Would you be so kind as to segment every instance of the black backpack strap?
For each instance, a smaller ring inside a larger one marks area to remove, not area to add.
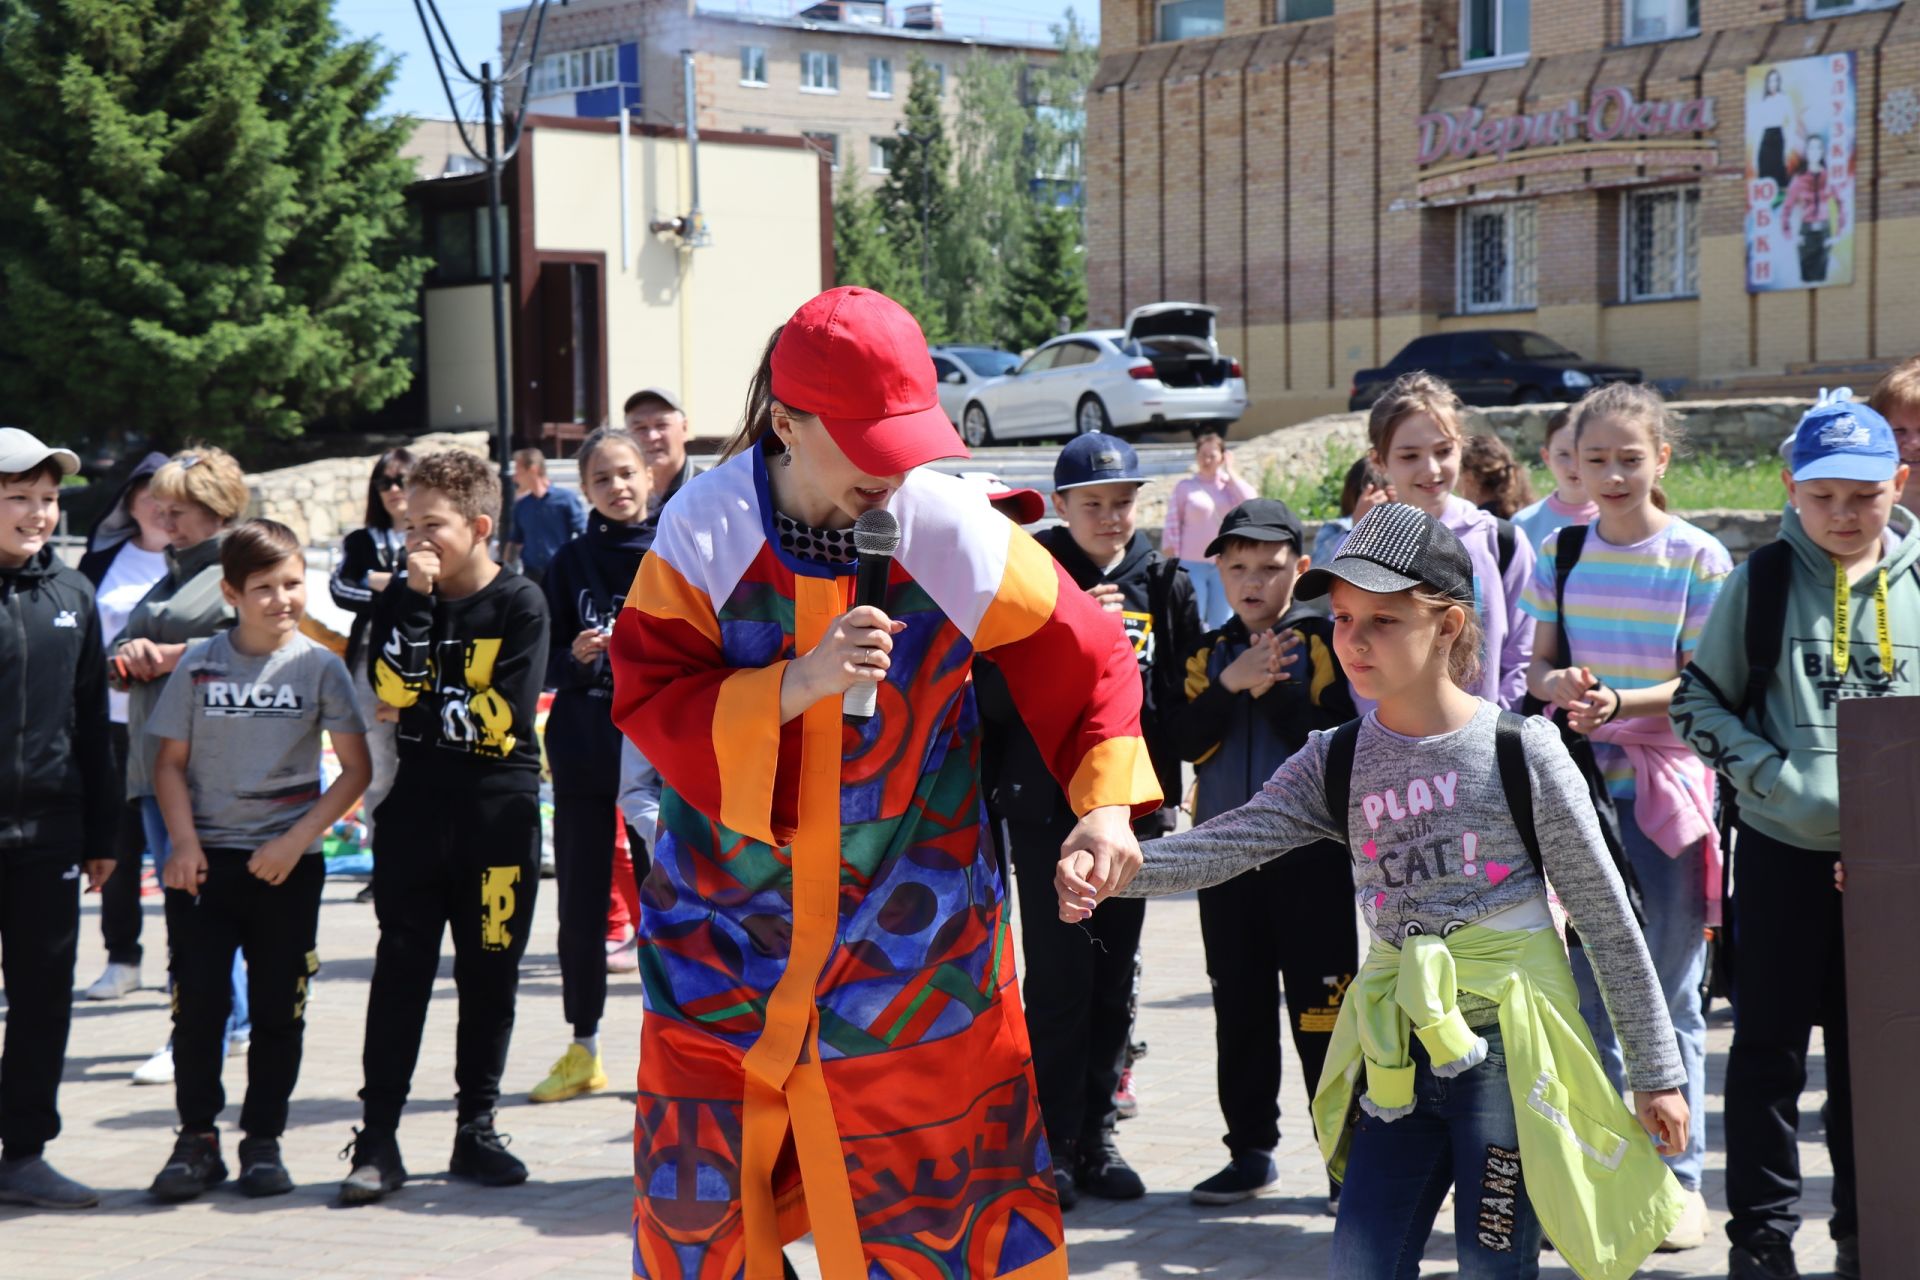
[[[1581,558],[1589,531],[1587,525],[1573,524],[1562,528],[1556,535],[1555,568],[1555,596],[1558,649],[1554,660],[1556,668],[1563,669],[1572,665],[1570,640],[1565,615],[1565,592],[1571,573]]]
[[[1525,718],[1513,712],[1504,710],[1499,713],[1496,725],[1496,756],[1499,775],[1512,819],[1536,871],[1544,883],[1545,871],[1535,826],[1532,787],[1523,738]]]
[[[1323,773],[1323,788],[1329,815],[1334,826],[1344,832],[1350,810],[1351,784],[1357,741],[1362,721],[1354,718],[1329,733]]]
[[[1496,545],[1498,569],[1503,579],[1510,566],[1516,552],[1517,538],[1517,528],[1511,520],[1501,517],[1496,517]]]
[[[1748,670],[1747,682],[1739,694],[1740,704],[1732,709],[1742,719],[1749,709],[1763,708],[1766,687],[1779,660],[1783,646],[1793,555],[1791,545],[1778,539],[1753,551],[1747,563],[1747,595],[1744,641]]]

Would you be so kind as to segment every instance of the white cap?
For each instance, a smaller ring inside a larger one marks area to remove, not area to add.
[[[0,473],[19,474],[38,466],[50,458],[56,461],[63,475],[72,475],[80,470],[80,460],[72,450],[47,445],[27,431],[12,427],[0,427]]]

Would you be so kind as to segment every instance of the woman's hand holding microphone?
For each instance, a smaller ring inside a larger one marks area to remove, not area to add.
[[[905,629],[906,623],[891,620],[880,608],[862,605],[835,620],[818,644],[808,653],[790,662],[783,676],[780,699],[782,724],[792,721],[820,700],[840,696],[857,684],[876,684],[885,679],[891,664],[892,637]]]

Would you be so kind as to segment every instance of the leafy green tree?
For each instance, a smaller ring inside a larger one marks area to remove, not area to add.
[[[1062,332],[1062,323],[1069,329],[1082,327],[1086,319],[1087,297],[1081,212],[1067,203],[1038,209],[1029,220],[1021,255],[1010,271],[1002,327],[1004,342],[1016,349],[1037,345]]]
[[[875,193],[876,204],[903,268],[911,272],[931,302],[942,292],[935,284],[933,264],[935,237],[945,225],[952,207],[953,151],[941,106],[939,72],[918,54],[910,63],[910,87],[903,119],[894,139],[888,174]]]
[[[868,287],[888,295],[915,315],[931,343],[945,342],[949,336],[941,308],[922,290],[917,260],[912,266],[902,261],[894,238],[889,232],[877,193],[864,190],[851,166],[846,166],[834,200],[834,221],[836,284]]]
[[[11,417],[54,436],[134,430],[166,445],[192,435],[231,443],[251,433],[296,434],[308,420],[376,408],[406,388],[412,372],[398,349],[414,319],[425,261],[413,256],[404,191],[413,169],[400,152],[412,122],[373,118],[396,69],[370,41],[345,42],[331,18],[330,0],[0,0],[0,225],[0,399]]]

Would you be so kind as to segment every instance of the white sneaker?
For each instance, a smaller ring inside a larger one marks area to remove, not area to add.
[[[637,938],[624,943],[608,953],[606,964],[609,974],[625,974],[638,972]]]
[[[133,1084],[156,1086],[173,1084],[175,1076],[175,1071],[172,1048],[169,1044],[156,1053],[132,1073]]]
[[[1701,1247],[1705,1243],[1709,1221],[1708,1208],[1700,1190],[1682,1189],[1686,1203],[1685,1210],[1664,1241],[1656,1247],[1658,1252],[1677,1252]]]
[[[138,966],[119,963],[109,963],[102,975],[84,992],[84,998],[91,1001],[107,1001],[121,998],[139,989],[140,981]]]
[[[228,1040],[226,1048],[227,1056],[238,1058],[246,1057],[250,1049],[250,1037],[239,1037]]]

